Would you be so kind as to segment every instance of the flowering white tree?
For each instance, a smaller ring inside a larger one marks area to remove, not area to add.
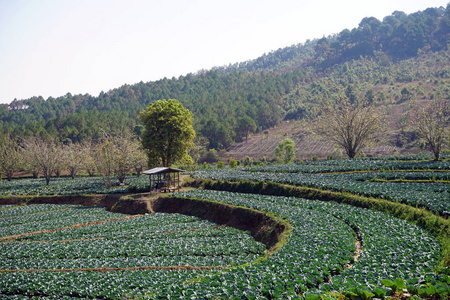
[[[59,143],[52,139],[47,140],[37,137],[29,137],[31,138],[24,139],[22,143],[23,145],[23,151],[24,157],[31,169],[36,170],[43,174],[48,185],[50,181],[51,175],[56,172],[61,163],[62,157],[62,148]]]
[[[140,143],[129,131],[119,134],[115,134],[115,135],[104,133],[100,142],[98,143],[94,152],[94,160],[98,171],[103,177],[106,187],[110,187],[112,184],[112,179],[114,176],[119,180],[120,184],[123,184],[126,176],[130,169],[138,167],[142,167],[143,161],[142,155],[139,152],[141,148]]]
[[[8,134],[0,137],[0,169],[2,173],[6,175],[8,181],[12,181],[11,180],[15,172],[19,171],[23,164],[22,157],[19,146],[16,140],[15,140]]]

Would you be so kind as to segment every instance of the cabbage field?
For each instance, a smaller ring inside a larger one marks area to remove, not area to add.
[[[406,203],[412,206],[424,207],[440,215],[450,217],[450,161],[441,162],[427,161],[420,162],[383,160],[338,160],[336,161],[312,162],[295,165],[280,165],[260,167],[219,170],[215,169],[207,169],[194,172],[193,176],[199,178],[211,178],[217,180],[226,180],[237,181],[241,180],[262,181],[266,182],[270,181],[299,186],[305,186],[336,191],[344,191],[352,193]],[[322,163],[323,171],[319,172]],[[370,171],[361,171],[366,168]]]
[[[146,192],[150,189],[148,176],[127,176],[122,187],[120,186],[118,180],[112,182],[113,188],[107,189],[101,177],[81,177],[72,179],[67,177],[63,178],[52,178],[52,179],[47,186],[44,178],[38,179],[28,179],[14,180],[9,182],[4,180],[0,181],[0,196],[23,195],[66,195],[89,194],[100,194],[121,193],[119,194],[134,192]]]
[[[196,199],[256,210],[289,223],[288,236],[281,248],[275,251],[258,242],[247,232],[196,217],[178,214],[158,213],[131,215],[110,212],[101,207],[91,206],[45,204],[21,205],[0,205],[0,299],[199,299],[369,299],[403,295],[404,299],[448,299],[450,294],[450,269],[443,267],[445,241],[422,227],[382,212],[330,201],[202,189],[197,189],[171,194],[180,199]],[[192,176],[201,179],[271,182],[370,196],[421,208],[447,225],[450,209],[450,170],[448,161],[435,162],[411,158],[406,159],[366,159],[307,162],[298,164],[229,169],[210,169],[193,172]],[[4,195],[54,194],[59,195],[107,192],[93,178],[78,178],[70,185],[63,186],[72,179],[52,180],[53,188],[36,184],[31,179],[0,183],[0,192]],[[125,187],[119,187],[115,192],[128,193],[131,185],[136,191],[147,183],[131,176]]]
[[[265,246],[255,241],[249,234],[230,227],[223,227],[209,221],[183,215],[158,213],[132,216],[111,213],[100,207],[90,207],[43,204],[13,207],[0,207],[0,297],[16,295],[27,296],[51,296],[64,295],[70,297],[105,297],[109,298],[132,297],[168,293],[159,291],[164,282],[172,282],[182,288],[184,280],[195,278],[207,271],[245,264],[255,260],[264,254]],[[120,281],[113,286],[111,276],[116,277],[121,274]],[[75,274],[81,281],[70,282]],[[49,290],[49,278],[53,279]],[[157,275],[159,280],[150,279]],[[83,277],[87,284],[83,286]]]

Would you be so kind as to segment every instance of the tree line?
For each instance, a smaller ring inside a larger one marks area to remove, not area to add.
[[[69,140],[61,142],[53,138],[44,138],[37,136],[22,138],[13,137],[9,134],[0,136],[0,169],[9,182],[17,172],[24,171],[30,173],[35,179],[42,175],[48,185],[52,176],[60,177],[65,172],[73,179],[80,171],[84,171],[90,176],[101,175],[106,187],[110,188],[115,177],[122,185],[126,176],[130,171],[136,172],[138,176],[147,165],[147,158],[139,140],[130,131],[117,134],[104,133],[98,141],[86,140],[79,143],[73,143]]]
[[[447,45],[450,36],[450,5],[445,8],[432,8],[408,15],[398,11],[380,21],[374,18],[364,18],[356,29],[342,31],[336,35],[280,49],[247,62],[200,71],[171,79],[165,78],[152,82],[127,85],[101,93],[97,96],[67,94],[57,98],[34,97],[23,100],[15,100],[8,105],[0,105],[0,128],[13,136],[21,137],[38,136],[44,138],[69,139],[74,143],[81,143],[86,140],[99,140],[105,132],[118,132],[125,129],[134,131],[139,135],[138,114],[148,105],[162,99],[177,99],[192,112],[197,139],[209,149],[221,149],[247,139],[249,134],[276,126],[283,120],[312,120],[320,114],[323,108],[337,101],[344,90],[351,102],[368,101],[386,105],[420,97],[429,98],[438,96],[449,88],[448,52]],[[417,82],[432,82],[434,86],[427,85],[419,86]]]

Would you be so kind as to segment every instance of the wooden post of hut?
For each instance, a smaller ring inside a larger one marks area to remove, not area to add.
[[[143,174],[149,175],[150,187],[150,191],[163,192],[170,192],[179,191],[180,187],[180,173],[185,171],[183,170],[166,167],[158,167],[150,170],[144,171]]]

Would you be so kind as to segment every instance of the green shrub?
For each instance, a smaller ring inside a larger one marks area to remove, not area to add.
[[[239,165],[238,164],[237,160],[231,159],[230,158],[229,164],[231,168],[235,168]]]

